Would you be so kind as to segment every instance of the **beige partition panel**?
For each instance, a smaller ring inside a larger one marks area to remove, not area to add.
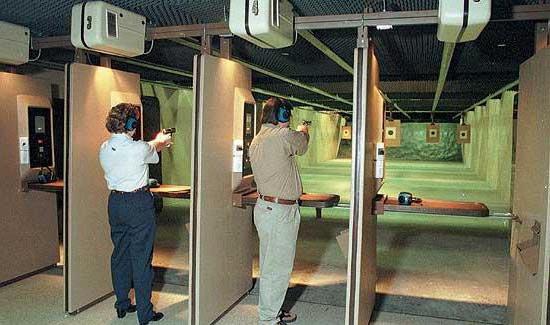
[[[352,149],[352,194],[350,208],[350,236],[348,252],[348,276],[347,291],[346,324],[363,325],[368,324],[373,310],[375,301],[376,272],[376,229],[377,221],[376,216],[372,212],[372,204],[377,192],[374,171],[375,147],[377,142],[382,142],[383,130],[383,102],[378,90],[379,73],[377,61],[371,43],[368,47],[355,49],[354,97],[354,129]]]
[[[236,94],[242,93],[243,89],[251,90],[251,72],[235,62],[206,55],[195,57],[194,86],[195,99],[193,141],[193,173],[192,188],[190,268],[190,324],[206,325],[214,321],[242,297],[252,286],[252,251],[254,243],[252,237],[251,211],[232,207],[232,149],[234,137],[234,120],[241,120],[243,111],[235,112],[235,101],[246,101],[247,98]]]
[[[549,191],[550,169],[550,49],[538,50],[536,55],[521,65],[520,72],[518,121],[517,130],[516,162],[514,187],[513,211],[521,223],[513,222],[510,252],[511,262],[508,305],[510,313],[510,323],[517,325],[547,324],[548,314],[550,243],[548,224],[550,209],[550,195]]]
[[[35,98],[39,98],[41,104],[45,102],[50,106],[50,90],[49,85],[26,76],[0,72],[0,176],[2,183],[0,190],[0,205],[2,209],[0,216],[0,244],[2,248],[0,255],[0,283],[5,282],[37,270],[56,264],[59,260],[59,243],[57,231],[57,217],[56,198],[54,194],[37,192],[22,192],[21,189],[18,125],[17,97],[23,95],[31,95]]]
[[[65,207],[64,211],[65,233],[65,308],[67,312],[73,313],[112,292],[110,268],[110,257],[112,250],[107,211],[108,192],[98,157],[99,147],[110,135],[105,128],[105,119],[110,108],[121,100],[139,103],[139,75],[106,68],[81,64],[72,64],[67,66],[67,83],[65,120],[66,124],[65,135]]]

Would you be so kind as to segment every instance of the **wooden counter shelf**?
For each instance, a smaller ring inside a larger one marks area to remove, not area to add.
[[[420,202],[409,205],[400,205],[397,198],[379,194],[374,205],[375,214],[382,214],[386,211],[391,212],[418,213],[423,214],[433,214],[462,216],[479,217],[487,217],[489,214],[489,210],[485,204],[474,202],[448,201],[444,200],[424,199]]]
[[[190,199],[190,186],[168,185],[164,185],[164,184],[159,187],[149,189],[155,195],[161,197],[183,199]],[[64,187],[64,183],[62,180],[54,181],[56,182],[42,184],[42,183],[28,183],[28,189],[32,190],[50,192],[62,192]]]

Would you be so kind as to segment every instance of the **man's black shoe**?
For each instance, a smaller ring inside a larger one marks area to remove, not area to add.
[[[153,311],[153,315],[151,319],[148,321],[144,323],[140,323],[140,325],[145,325],[149,324],[150,321],[157,322],[155,321],[160,321],[164,316],[164,314],[160,312],[157,312]]]
[[[136,312],[136,305],[134,305],[130,304],[128,308],[124,310],[122,309],[118,309],[117,307],[117,317],[120,318],[124,318],[126,315],[126,313],[132,313]]]

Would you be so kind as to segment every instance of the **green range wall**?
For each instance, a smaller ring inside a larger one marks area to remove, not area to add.
[[[428,123],[401,123],[401,147],[389,147],[386,151],[386,158],[393,160],[444,161],[462,161],[462,150],[460,145],[456,143],[456,132],[457,124],[451,123],[440,123],[441,139],[440,143],[436,144],[426,143],[426,138],[425,134]],[[351,140],[343,140],[337,157],[351,159]]]
[[[291,127],[294,129],[305,120],[312,121],[310,128],[310,142],[308,150],[306,154],[298,158],[298,164],[301,166],[310,166],[315,164],[321,162],[337,158],[340,142],[342,126],[345,126],[345,119],[338,114],[317,112],[310,108],[303,107],[293,109]]]
[[[462,153],[461,146],[456,143],[456,134],[457,124],[451,123],[440,123],[440,128],[441,138],[438,144],[426,143],[426,128],[429,123],[401,123],[401,146],[387,148],[386,155],[387,159],[402,160],[442,161],[462,161]]]
[[[517,92],[513,91],[507,91],[498,99],[489,100],[485,106],[477,106],[474,111],[468,112],[465,119],[466,123],[470,124],[472,131],[472,143],[463,145],[464,158],[464,164],[468,167],[481,178],[486,180],[489,187],[497,191],[502,202],[506,202],[511,206],[513,156],[514,126],[513,116],[514,102]]]
[[[193,91],[189,89],[171,87],[147,82],[141,82],[142,96],[149,96],[156,97],[159,101],[160,105],[161,123],[161,128],[176,127],[177,131],[173,136],[174,144],[171,148],[162,152],[162,170],[163,182],[167,184],[184,185],[189,185],[191,182],[191,160],[190,156],[191,152]]]

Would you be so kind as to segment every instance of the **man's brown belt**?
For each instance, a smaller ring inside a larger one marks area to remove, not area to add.
[[[275,197],[263,195],[260,194],[259,196],[262,200],[275,203],[286,205],[293,205],[298,203],[298,200],[290,200],[282,199]]]

